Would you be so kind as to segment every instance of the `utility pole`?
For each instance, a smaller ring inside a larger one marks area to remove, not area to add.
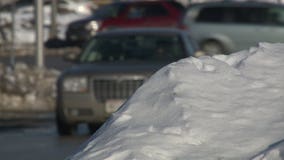
[[[14,70],[15,62],[16,64],[15,59],[15,35],[16,27],[15,29],[16,23],[15,25],[16,21],[15,18],[16,6],[16,2],[13,2],[12,6],[11,7],[11,17],[12,21],[11,34],[10,52],[11,52],[10,55],[10,64]]]
[[[49,39],[56,39],[57,37],[57,23],[56,19],[58,11],[58,6],[57,4],[58,0],[52,0],[51,3],[51,23],[49,35]]]
[[[38,68],[44,68],[44,60],[43,49],[44,51],[43,44],[43,0],[35,0],[36,16],[36,44],[35,42],[36,48],[36,64]]]

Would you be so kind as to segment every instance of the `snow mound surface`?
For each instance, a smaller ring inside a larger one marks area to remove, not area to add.
[[[141,87],[135,93],[93,136],[77,154],[69,159],[76,160],[172,160],[277,160],[284,159],[284,146],[283,142],[284,134],[284,44],[278,44],[260,43],[258,47],[228,55],[218,55],[213,57],[187,58],[168,65],[158,71]]]

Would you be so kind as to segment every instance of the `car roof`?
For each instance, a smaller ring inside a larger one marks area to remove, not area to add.
[[[163,28],[155,27],[153,28],[123,28],[108,30],[97,33],[96,37],[97,36],[112,35],[126,34],[130,35],[128,34],[185,34],[187,33],[179,29],[173,28]]]
[[[213,2],[209,2],[199,3],[193,4],[188,6],[188,8],[193,8],[197,6],[200,7],[209,7],[224,6],[228,7],[226,6],[247,7],[279,7],[284,7],[284,5],[282,4],[268,2],[252,1],[217,1]]]
[[[149,1],[145,0],[137,0],[133,1],[118,1],[110,4],[123,5],[139,4],[137,5],[141,4],[147,4],[145,5],[149,4],[149,5],[153,4],[157,4],[164,3],[164,2],[168,3],[172,5],[178,9],[182,9],[182,10],[186,8],[184,5],[181,5],[183,4],[177,1],[169,0],[164,1],[166,0],[157,0],[151,1],[147,0]]]
[[[151,4],[156,3],[154,4],[158,3],[165,2],[171,2],[178,3],[180,2],[172,1],[158,0],[151,1],[147,0],[149,1],[145,0],[137,0],[133,1],[117,1],[112,4],[139,4],[144,3]]]

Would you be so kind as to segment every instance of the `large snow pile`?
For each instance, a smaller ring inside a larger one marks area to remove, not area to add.
[[[93,136],[77,154],[69,159],[75,160],[175,160],[246,160],[250,159],[257,160],[277,160],[284,159],[284,146],[281,142],[284,138],[284,44],[277,44],[261,43],[258,48],[253,48],[226,56],[220,55],[212,57],[188,58],[171,64],[161,69],[148,80]]]

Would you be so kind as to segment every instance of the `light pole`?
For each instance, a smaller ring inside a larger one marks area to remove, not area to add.
[[[13,2],[11,9],[11,12],[12,16],[11,14],[12,22],[11,33],[11,37],[10,52],[11,50],[10,59],[10,63],[12,67],[13,69],[15,65],[15,54],[14,56],[15,48],[15,29],[16,31],[15,25],[16,21],[15,20],[16,4],[15,3],[17,2]]]
[[[36,12],[36,44],[35,42],[36,48],[36,64],[38,68],[44,68],[44,60],[43,49],[44,51],[43,44],[43,0],[35,0]]]
[[[57,3],[58,5],[57,1],[59,0],[52,0],[51,3],[51,23],[49,35],[49,39],[53,39],[57,38],[57,23],[56,19],[58,11],[57,8],[58,8]]]

